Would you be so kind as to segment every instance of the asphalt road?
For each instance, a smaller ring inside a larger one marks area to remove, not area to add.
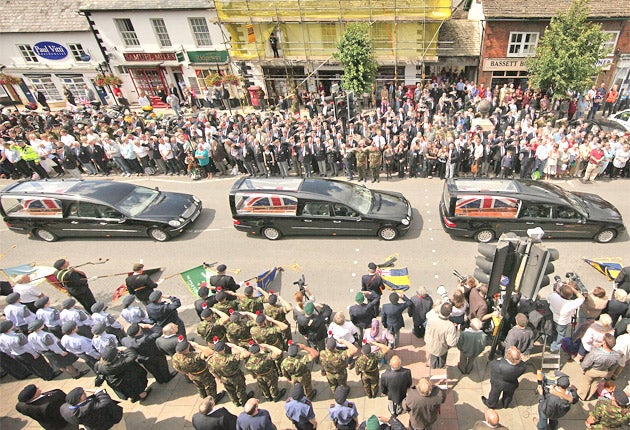
[[[398,263],[409,268],[413,288],[423,285],[434,293],[438,285],[444,284],[450,292],[457,280],[451,273],[454,268],[465,275],[474,271],[478,245],[470,239],[453,239],[444,232],[439,221],[438,206],[443,182],[437,179],[398,179],[367,185],[372,188],[401,191],[409,200],[415,210],[410,233],[394,242],[386,242],[374,237],[287,237],[274,242],[258,237],[249,237],[233,228],[227,197],[234,178],[214,179],[194,182],[182,177],[154,177],[150,178],[129,178],[131,182],[170,191],[193,193],[203,200],[203,213],[189,231],[169,242],[158,243],[148,239],[66,239],[53,243],[45,243],[8,231],[4,225],[0,226],[0,268],[27,263],[50,265],[60,256],[69,259],[72,265],[109,258],[106,264],[83,267],[88,276],[113,274],[130,270],[133,263],[142,260],[146,267],[166,267],[164,276],[168,277],[205,262],[222,262],[240,273],[234,275],[237,281],[248,279],[274,266],[289,266],[297,262],[301,267],[300,271],[286,270],[274,286],[289,300],[297,287],[291,284],[304,272],[308,286],[319,301],[328,303],[335,309],[344,309],[353,303],[354,293],[360,289],[360,279],[370,261],[381,262],[389,255],[398,254]],[[545,244],[560,250],[560,259],[555,262],[556,272],[562,276],[569,271],[578,271],[587,287],[611,286],[607,279],[579,259],[583,257],[618,257],[630,263],[628,237],[627,233],[610,244],[600,244],[587,240],[548,240]],[[630,182],[622,180],[584,185],[576,180],[555,182],[570,190],[595,192],[616,205],[626,220],[630,220],[630,201],[624,197],[624,189]],[[90,286],[99,299],[109,303],[113,290],[124,280],[124,275],[93,280]],[[177,275],[162,283],[163,290],[182,299],[184,305],[191,305],[195,299]],[[183,315],[185,322],[192,324],[196,317],[188,306]],[[60,294],[47,285],[43,285],[53,298],[61,298]]]

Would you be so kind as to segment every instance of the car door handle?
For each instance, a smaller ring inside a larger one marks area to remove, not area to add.
[[[99,225],[106,225],[109,223],[105,222],[100,222]]]
[[[342,222],[343,221],[337,220],[333,220],[333,224],[334,223],[338,224]]]
[[[533,225],[536,223],[534,222],[526,222],[527,225]]]
[[[559,226],[563,226],[566,224],[562,223],[555,223],[555,225]]]
[[[80,222],[76,221],[71,221],[71,224],[77,224]]]
[[[310,222],[309,223],[313,221],[310,219],[305,219],[302,221],[306,222]]]

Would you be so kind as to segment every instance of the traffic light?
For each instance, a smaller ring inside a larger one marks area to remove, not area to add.
[[[528,253],[525,257],[526,261],[521,274],[517,287],[522,296],[529,299],[535,299],[540,289],[550,284],[550,280],[549,276],[555,271],[554,265],[551,263],[559,258],[559,254],[558,250],[544,247],[542,244],[532,243]]]
[[[478,245],[478,251],[481,255],[476,257],[476,263],[477,267],[474,272],[474,276],[478,281],[488,285],[488,291],[487,296],[492,297],[500,291],[501,276],[505,275],[512,280],[516,253],[516,246],[514,242],[500,240],[496,245],[486,244],[482,243]]]

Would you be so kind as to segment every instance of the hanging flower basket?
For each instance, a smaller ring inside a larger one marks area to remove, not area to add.
[[[98,86],[105,86],[107,85],[118,86],[123,83],[122,82],[121,78],[112,74],[98,74],[94,79],[94,83]]]
[[[16,77],[2,73],[0,73],[0,85],[16,85],[20,83],[20,79]]]
[[[219,86],[224,83],[224,77],[216,73],[211,74],[205,78],[205,81],[206,85],[211,86]]]
[[[232,85],[238,86],[241,82],[241,80],[240,76],[232,74],[228,74],[223,77],[224,81]]]

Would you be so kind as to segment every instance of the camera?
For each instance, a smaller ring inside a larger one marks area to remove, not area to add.
[[[303,273],[300,278],[297,281],[293,282],[293,285],[297,285],[298,289],[306,298],[310,300],[305,287],[307,286],[306,282],[305,281],[305,277]]]
[[[465,282],[467,278],[461,274],[456,270],[453,270],[452,274],[456,277],[457,277],[460,282]]]
[[[580,293],[584,295],[588,294],[588,291],[578,274],[574,272],[566,272],[565,277],[570,281],[571,281],[575,282],[576,286]]]

